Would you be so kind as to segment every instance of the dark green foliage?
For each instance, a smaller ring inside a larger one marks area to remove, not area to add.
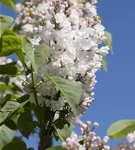
[[[24,137],[28,138],[29,136],[35,128],[36,126],[36,122],[34,121],[33,120],[32,116],[30,112],[26,112],[22,113],[19,117],[17,122],[17,126],[19,130],[22,134]]]

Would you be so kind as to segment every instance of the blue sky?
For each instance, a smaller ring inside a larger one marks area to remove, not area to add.
[[[98,14],[102,17],[103,21],[103,25],[105,26],[107,30],[111,32],[113,36],[113,47],[114,55],[108,55],[107,58],[108,66],[108,70],[107,74],[102,68],[97,74],[97,83],[95,89],[95,101],[90,108],[82,118],[84,121],[91,120],[92,122],[97,121],[100,125],[96,133],[102,137],[107,134],[106,133],[108,126],[119,119],[134,119],[135,117],[134,113],[135,103],[135,49],[134,45],[135,41],[135,0],[100,0],[98,7]],[[1,13],[15,17],[15,14],[5,6],[1,6]],[[28,146],[36,146],[35,138],[28,141]],[[119,141],[110,140],[109,145],[115,145]]]

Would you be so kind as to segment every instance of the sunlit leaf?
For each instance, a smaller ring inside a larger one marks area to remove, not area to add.
[[[105,71],[109,70],[108,69],[106,59],[104,55],[102,58],[102,66]]]
[[[13,89],[15,87],[13,85],[9,84],[8,85],[4,83],[0,82],[0,91],[3,91]]]
[[[12,54],[16,52],[17,51],[21,50],[22,48],[22,41],[20,37],[11,35],[6,35],[8,36],[2,36],[1,41],[2,42],[1,46],[2,52],[1,50],[0,56],[7,56]]]
[[[11,36],[16,36],[16,35],[13,31],[8,28],[6,28],[2,35],[2,36],[13,35]]]
[[[8,27],[13,23],[14,19],[11,17],[3,15],[0,15],[0,38],[7,27]],[[3,0],[5,2],[8,0]],[[0,0],[0,1],[1,1],[2,0]],[[0,51],[1,51],[1,50],[0,49]]]
[[[118,121],[112,124],[107,131],[108,136],[109,136],[114,139],[118,139],[121,138],[126,137],[128,133],[135,131],[135,120],[121,120],[119,121]]]
[[[0,127],[0,149],[4,147],[3,146],[10,142],[11,142],[12,138],[13,139],[15,131],[12,130],[7,127],[8,126],[3,125],[1,126]],[[7,149],[10,150],[12,149]]]
[[[14,53],[14,50],[16,54],[19,59],[23,65],[24,67],[25,62],[24,57],[24,53],[22,47],[22,37],[21,36],[17,36],[12,30],[7,28],[2,35],[3,37],[6,36],[14,36],[20,40],[20,44],[19,48],[20,46],[19,50],[18,47],[16,51],[16,47],[14,47],[12,48]],[[1,42],[2,42],[1,45],[1,49],[3,50],[4,46],[3,44],[2,46],[3,42],[2,43],[3,38],[2,37]],[[9,45],[10,40],[11,39],[7,40],[6,39],[6,43],[8,43]]]
[[[0,0],[0,2],[7,6],[13,10],[15,11],[16,9],[15,10],[16,0]]]
[[[112,49],[112,34],[110,32],[106,31],[105,33],[106,39],[105,43],[107,44],[105,45],[108,45],[110,50],[113,52]]]

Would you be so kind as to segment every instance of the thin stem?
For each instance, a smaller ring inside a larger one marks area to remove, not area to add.
[[[32,66],[31,67],[31,72],[32,82],[32,86],[34,94],[36,105],[39,106],[38,102],[37,93],[35,88],[35,84],[33,71]]]
[[[30,85],[29,82],[28,82],[25,80],[18,76],[16,77],[21,80],[27,84]]]
[[[35,89],[42,85],[43,84],[44,84],[50,81],[50,79],[49,79],[45,81],[40,83],[35,86]]]
[[[37,115],[38,118],[40,123],[42,122],[42,120],[40,116],[42,116],[40,114],[41,110],[40,110],[38,101],[37,92],[35,86],[34,75],[32,65],[31,67],[31,71],[32,83],[32,87],[35,99],[35,102],[38,110]]]
[[[61,141],[61,142],[65,141],[63,139],[58,132],[56,126],[54,124],[53,126],[59,137],[59,138]]]

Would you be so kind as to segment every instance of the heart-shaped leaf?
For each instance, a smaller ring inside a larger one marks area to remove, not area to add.
[[[24,136],[27,138],[29,137],[29,136],[35,128],[36,126],[35,120],[34,122],[32,116],[30,112],[25,112],[23,113],[19,116],[17,123],[17,126],[19,130],[22,134]]]

